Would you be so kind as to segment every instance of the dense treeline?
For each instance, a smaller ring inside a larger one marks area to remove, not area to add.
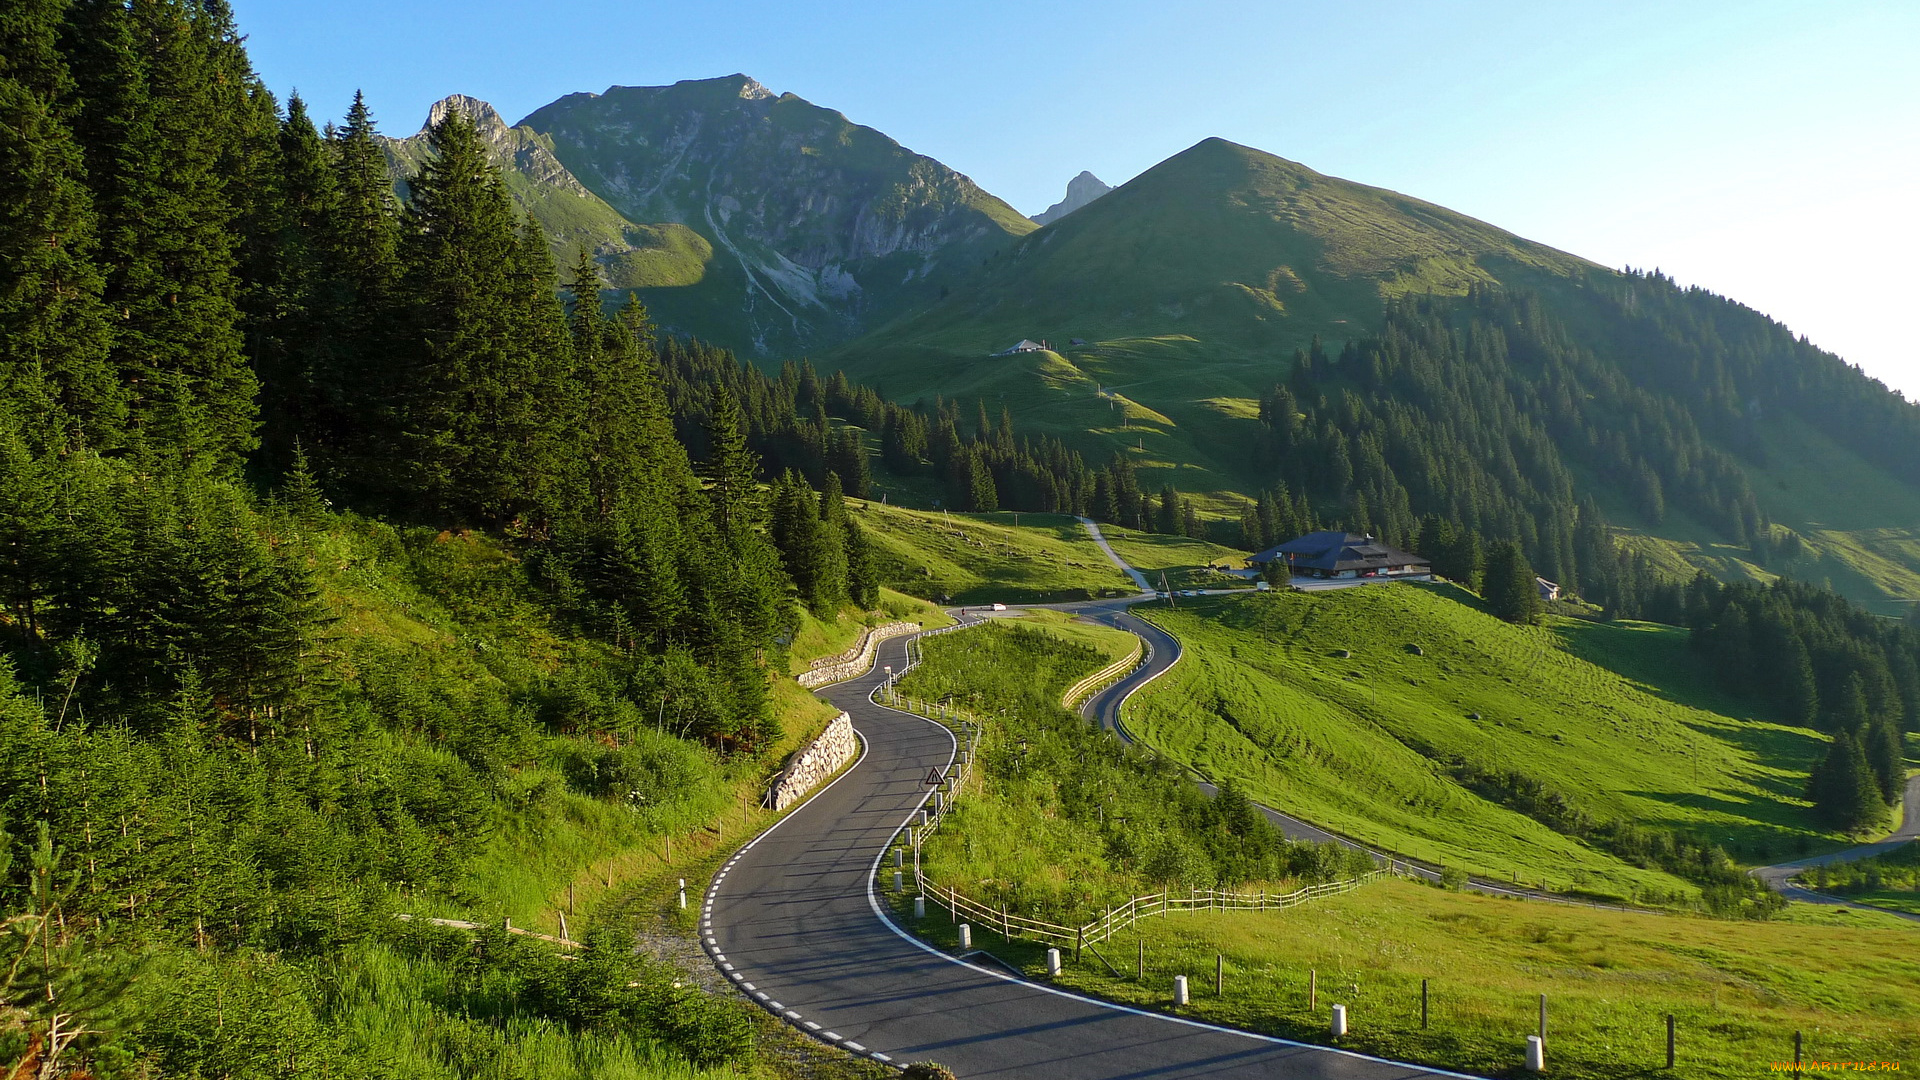
[[[1743,544],[1763,534],[1766,524],[1736,462],[1708,444],[1681,408],[1640,388],[1586,350],[1532,298],[1477,288],[1463,302],[1412,297],[1390,312],[1379,334],[1347,345],[1336,359],[1316,344],[1296,354],[1292,377],[1263,396],[1257,466],[1280,479],[1242,521],[1247,540],[1267,540],[1319,518],[1402,545],[1418,543],[1423,517],[1437,517],[1458,534],[1516,543],[1538,573],[1621,614],[1638,614],[1654,581],[1645,564],[1620,550],[1596,504],[1576,493],[1575,466],[1633,495],[1642,516],[1659,522],[1673,504]]]
[[[1823,819],[1834,828],[1851,831],[1877,825],[1901,796],[1906,777],[1904,734],[1920,715],[1920,633],[1914,626],[1877,618],[1828,591],[1780,578],[1770,587],[1747,584],[1722,585],[1703,575],[1670,597],[1672,621],[1689,624],[1695,646],[1714,668],[1728,691],[1746,698],[1787,722],[1832,733],[1825,757],[1812,769],[1807,792]]]
[[[1010,414],[1003,409],[997,422],[989,422],[984,403],[976,403],[977,419],[967,426],[958,400],[937,399],[930,407],[907,407],[883,400],[871,387],[853,385],[838,370],[824,382],[808,362],[788,362],[773,376],[738,361],[730,352],[696,341],[666,340],[659,349],[665,387],[677,429],[697,458],[706,455],[703,432],[716,388],[724,387],[743,409],[748,443],[761,458],[769,481],[792,471],[823,491],[829,473],[837,475],[846,497],[865,498],[875,495],[874,457],[888,475],[904,480],[931,480],[953,509],[983,511],[1000,509],[1085,514],[1093,501],[1094,476],[1078,454],[1057,440],[1016,437]]]
[[[601,839],[688,825],[724,797],[725,755],[757,753],[779,732],[766,701],[771,663],[797,614],[742,412],[721,392],[703,406],[699,467],[676,435],[651,328],[638,303],[606,313],[597,269],[585,258],[558,275],[536,223],[518,215],[467,118],[447,114],[400,207],[364,101],[339,128],[317,131],[297,98],[282,111],[251,71],[228,8],[216,0],[27,0],[0,20],[0,543],[0,900],[10,928],[0,966],[0,1064],[51,1075],[386,1075],[427,1033],[373,1039],[322,1009],[345,1008],[313,975],[400,947],[392,908],[425,897],[469,905],[472,867],[506,830],[591,829]],[[709,1061],[739,1052],[738,1023],[654,988],[584,982],[514,962],[487,994],[508,1009],[456,1018],[410,993],[445,1029],[423,1053],[455,1072],[514,1053],[535,1028],[575,1031],[582,1053]],[[855,557],[823,602],[873,598]],[[466,962],[421,954],[405,978]],[[846,524],[822,518],[850,550],[860,543]]]
[[[1609,356],[1632,382],[1676,400],[1702,432],[1746,457],[1765,461],[1761,432],[1776,414],[1795,414],[1830,438],[1909,484],[1920,484],[1920,459],[1913,451],[1920,442],[1920,411],[1896,391],[1767,317],[1739,303],[1697,287],[1680,288],[1665,274],[1630,270],[1623,275],[1592,275],[1581,294],[1595,309]]]

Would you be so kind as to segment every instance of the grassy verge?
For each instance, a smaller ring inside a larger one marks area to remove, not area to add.
[[[1141,532],[1103,524],[1101,532],[1120,557],[1141,572],[1157,587],[1162,572],[1173,589],[1253,587],[1251,580],[1218,573],[1214,568],[1239,569],[1249,553],[1185,536]]]
[[[953,603],[1061,601],[1134,592],[1129,581],[1092,542],[1079,522],[1070,516],[1026,513],[955,514],[907,509],[870,502],[849,501],[859,523],[868,529],[876,547],[883,583],[905,594],[933,599],[949,597]]]
[[[953,699],[985,721],[976,781],[922,851],[923,866],[936,881],[987,904],[1065,925],[1081,925],[1111,906],[1153,891],[1339,878],[1353,870],[1345,856],[1325,847],[1289,844],[1235,792],[1210,799],[1195,786],[1184,769],[1166,757],[1123,744],[1060,707],[1059,695],[1071,683],[1133,649],[1131,634],[1049,618],[1009,620],[928,641],[924,661],[901,681],[901,691],[926,700]]]
[[[1370,843],[1489,876],[1642,901],[1671,902],[1693,896],[1699,875],[1687,860],[1706,860],[1728,877],[1736,859],[1763,863],[1836,843],[1814,825],[1799,794],[1807,764],[1819,754],[1819,734],[1750,718],[1710,688],[1674,628],[1553,620],[1545,627],[1515,627],[1486,615],[1473,597],[1449,586],[1392,585],[1313,594],[1285,593],[1207,600],[1144,613],[1182,639],[1182,662],[1128,704],[1128,724],[1136,736],[1216,780],[1236,780],[1256,799]]]
[[[1383,1056],[1495,1076],[1518,1075],[1525,1036],[1537,1030],[1539,994],[1549,996],[1548,1074],[1602,1080],[1647,1074],[1710,1078],[1764,1074],[1768,1061],[1791,1060],[1793,1031],[1804,1031],[1808,1056],[1826,1060],[1912,1060],[1920,1051],[1920,969],[1907,928],[1767,925],[1574,908],[1451,893],[1403,881],[1389,881],[1285,912],[1177,915],[1139,923],[1140,933],[1115,942],[1120,978],[1092,959],[1067,969],[1062,984],[1119,1001],[1169,1010],[1173,975],[1188,975],[1194,997],[1185,1015],[1306,1041],[1327,1043],[1330,1005],[1347,1004],[1351,1031],[1338,1045]],[[1672,1013],[1678,1025],[1679,1062],[1672,1074],[1664,1071],[1665,1017]],[[1430,1028],[1420,1027],[1421,980],[1429,980]],[[1148,977],[1137,980],[1131,963],[1144,943]],[[1214,994],[1216,962],[1225,957],[1225,996]],[[1318,1007],[1308,1008],[1308,970],[1317,971]]]
[[[952,621],[937,605],[883,586],[875,610],[868,612],[841,611],[834,620],[822,620],[801,608],[795,636],[788,647],[788,671],[793,674],[805,672],[813,660],[842,653],[857,643],[862,632],[870,627],[897,621],[915,622],[927,629],[950,625]]]
[[[506,548],[479,534],[397,540],[385,529],[348,526],[320,539],[317,562],[345,652],[343,666],[380,710],[522,711],[539,717],[528,744],[488,791],[485,836],[453,880],[379,899],[374,923],[332,931],[340,947],[298,965],[269,966],[252,982],[301,992],[326,1035],[377,1075],[463,1078],[560,1077],[870,1077],[876,1067],[802,1038],[738,997],[722,980],[697,991],[691,981],[646,1008],[670,1008],[671,1015],[610,1029],[567,1019],[538,974],[551,947],[513,940],[516,958],[469,934],[420,942],[383,917],[394,910],[560,933],[563,913],[572,938],[609,928],[628,935],[676,930],[663,911],[677,876],[697,881],[774,816],[756,807],[757,796],[785,756],[818,734],[836,711],[786,678],[769,677],[771,707],[781,722],[779,741],[757,756],[722,757],[673,735],[648,708],[632,706],[619,691],[620,653],[575,632],[554,616]],[[638,767],[634,790],[594,783],[612,751],[578,731],[620,728],[622,749]],[[793,649],[837,651],[860,632],[862,618],[807,625]],[[700,1064],[701,1023],[752,1028],[750,1046]],[[694,963],[666,956],[635,959],[635,977],[650,985],[685,969],[713,974],[682,926]],[[930,604],[888,593],[873,619],[945,620]]]
[[[1909,844],[1872,858],[1817,867],[1800,874],[1795,882],[1803,887],[1822,891],[1853,902],[1920,914],[1920,843]]]

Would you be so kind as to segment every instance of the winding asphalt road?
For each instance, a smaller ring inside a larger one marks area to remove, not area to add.
[[[942,726],[871,702],[885,665],[905,669],[905,638],[884,643],[872,674],[825,689],[824,696],[849,713],[865,747],[862,757],[839,778],[734,856],[716,877],[702,904],[701,938],[720,969],[763,1006],[826,1041],[892,1064],[937,1059],[963,1077],[1025,1077],[1064,1080],[1132,1080],[1136,1078],[1271,1077],[1292,1080],[1392,1080],[1459,1075],[1268,1038],[1094,1001],[953,959],[908,936],[885,916],[871,886],[892,837],[927,799],[924,775],[953,761],[955,741]],[[1099,697],[1114,702],[1156,673],[1152,663]],[[1176,653],[1155,658],[1162,671]]]
[[[1790,883],[1791,879],[1806,869],[1843,862],[1850,862],[1889,852],[1920,838],[1920,774],[1908,779],[1905,788],[1903,822],[1900,828],[1881,841],[1819,856],[1758,868],[1750,873],[1775,891],[1792,900],[1826,906],[1838,906],[1891,915],[1920,923],[1920,915],[1852,901],[1835,895],[1805,889]]]

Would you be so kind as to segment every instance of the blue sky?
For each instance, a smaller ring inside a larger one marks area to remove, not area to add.
[[[1221,135],[1341,176],[1437,202],[1610,266],[1658,267],[1762,310],[1920,399],[1920,346],[1908,326],[1920,232],[1920,3],[1694,2],[1347,2],[1152,3],[1128,1],[870,3],[611,0],[579,7],[512,1],[235,0],[256,68],[279,95],[298,88],[318,118],[338,117],[360,87],[388,134],[411,134],[435,99],[461,92],[490,101],[512,122],[564,93],[741,73],[844,113],[962,171],[1027,214],[1046,208],[1082,168],[1116,185],[1202,138]]]

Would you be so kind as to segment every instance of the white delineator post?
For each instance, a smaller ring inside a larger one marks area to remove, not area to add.
[[[914,899],[914,919],[925,919],[925,900],[924,896],[916,896]]]
[[[1174,981],[1174,1006],[1183,1008],[1189,1004],[1189,995],[1188,980],[1185,975],[1177,975]]]
[[[678,905],[680,909],[684,910],[687,905],[685,887],[685,878],[678,879]]]
[[[1525,1068],[1531,1072],[1539,1072],[1544,1071],[1544,1041],[1537,1035],[1529,1035],[1527,1040]]]
[[[893,890],[897,893],[904,892],[904,872],[896,869],[893,873]]]
[[[972,947],[970,924],[960,924],[958,927],[958,938],[960,948],[964,950],[970,950]]]
[[[1331,1035],[1336,1038],[1346,1036],[1348,1027],[1346,1006],[1341,1004],[1332,1005]]]
[[[1058,977],[1062,971],[1061,954],[1059,948],[1048,948],[1046,956],[1047,972],[1050,977]]]

